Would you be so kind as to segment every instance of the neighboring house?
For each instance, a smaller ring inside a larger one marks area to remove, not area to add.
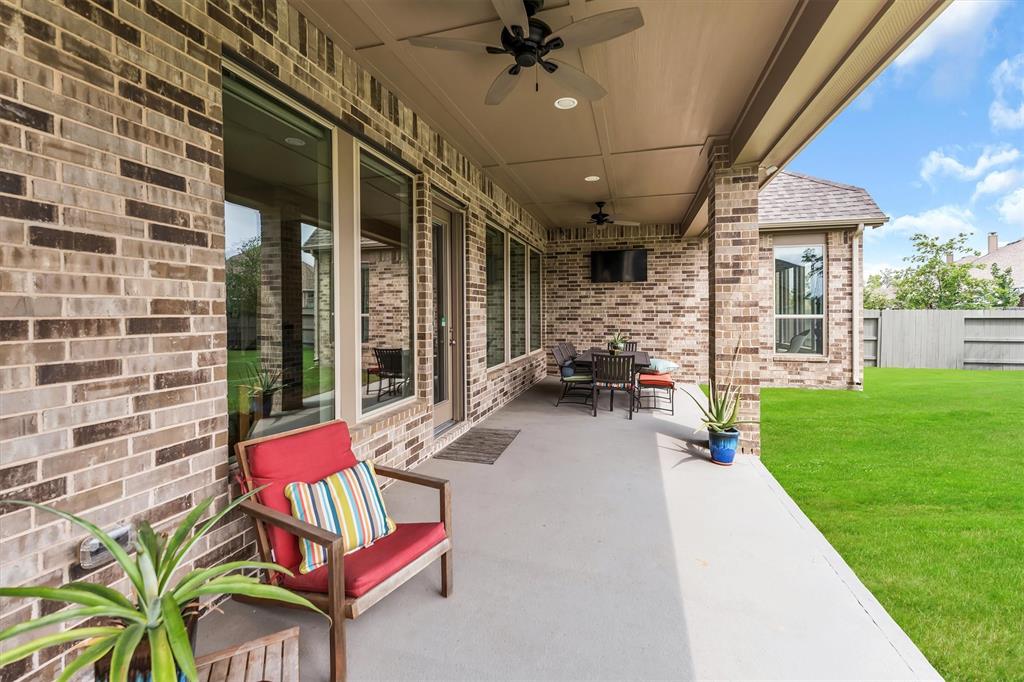
[[[999,247],[998,232],[989,232],[988,236],[986,253],[979,256],[960,259],[956,262],[963,263],[971,263],[980,267],[973,273],[977,277],[991,279],[991,265],[997,265],[1002,269],[1011,269],[1014,285],[1021,296],[1019,305],[1024,307],[1024,239],[1018,239]]]

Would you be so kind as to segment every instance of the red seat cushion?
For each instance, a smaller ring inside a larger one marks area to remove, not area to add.
[[[393,532],[369,546],[344,556],[344,574],[346,595],[355,598],[361,596],[444,540],[446,535],[443,523],[439,522],[423,523],[399,523]],[[307,574],[298,574],[297,565],[291,567],[296,574],[292,577],[282,576],[282,585],[293,590],[327,593],[328,566],[323,566]]]
[[[351,438],[346,422],[336,421],[309,430],[287,434],[248,446],[247,456],[254,487],[268,486],[257,495],[261,503],[286,515],[292,516],[291,504],[284,494],[285,485],[294,482],[314,483],[332,474],[355,465],[357,461],[351,448]],[[287,531],[268,525],[269,538],[276,562],[287,567],[296,567],[301,559],[297,538]]]
[[[647,387],[674,388],[674,380],[667,376],[661,375],[640,375],[638,380],[641,387]]]

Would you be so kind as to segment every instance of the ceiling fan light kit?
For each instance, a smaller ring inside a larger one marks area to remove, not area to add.
[[[502,69],[486,94],[484,102],[489,105],[499,105],[514,89],[522,69],[538,66],[563,88],[592,101],[603,97],[608,93],[602,85],[582,71],[564,62],[547,57],[553,51],[568,49],[572,50],[600,43],[633,31],[643,26],[643,18],[639,8],[620,9],[591,16],[554,31],[542,20],[534,16],[543,6],[543,0],[491,0],[504,26],[500,35],[500,47],[481,42],[435,36],[410,37],[409,41],[413,46],[481,54],[512,55],[515,64]]]
[[[597,207],[597,212],[591,215],[588,224],[593,224],[599,226],[609,225],[630,226],[640,226],[639,222],[633,221],[613,220],[611,215],[604,212],[603,209],[606,204],[603,200],[594,203]]]

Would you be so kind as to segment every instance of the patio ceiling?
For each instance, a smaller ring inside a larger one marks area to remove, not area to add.
[[[564,112],[552,106],[555,98],[568,94],[542,73],[536,93],[534,70],[527,70],[513,93],[499,106],[485,106],[483,96],[503,65],[511,63],[507,55],[477,55],[411,47],[406,38],[441,32],[446,36],[495,43],[502,26],[489,0],[298,0],[296,4],[309,13],[351,54],[399,94],[543,223],[554,226],[584,223],[598,200],[608,200],[612,216],[644,223],[686,223],[691,233],[700,232],[706,223],[705,146],[710,139],[729,139],[736,160],[782,167],[945,6],[944,0],[846,2],[793,0],[750,2],[631,0],[548,0],[538,16],[554,29],[601,12],[639,5],[646,21],[642,29],[611,41],[558,56],[603,83],[609,95]],[[584,182],[587,175],[599,175],[599,182]]]

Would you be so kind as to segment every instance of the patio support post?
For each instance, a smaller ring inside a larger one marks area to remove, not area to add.
[[[759,284],[758,169],[756,164],[732,165],[728,144],[715,144],[709,151],[708,250],[709,313],[709,380],[720,384],[730,380],[739,387],[742,402],[740,416],[744,420],[758,420],[760,415],[760,386],[763,364],[763,351],[760,337],[761,299],[765,295]],[[750,454],[760,454],[760,433],[758,423],[742,424],[741,451]]]

